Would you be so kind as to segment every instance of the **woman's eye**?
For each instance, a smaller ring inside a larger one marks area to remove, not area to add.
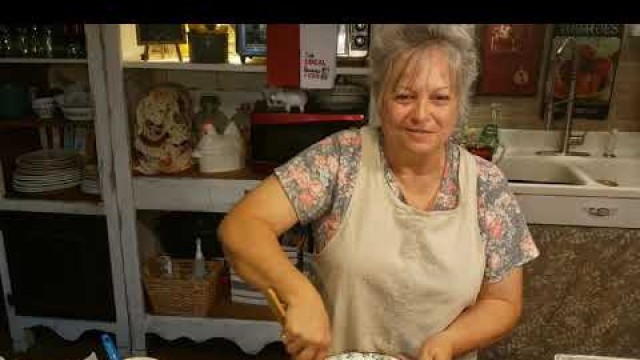
[[[400,94],[396,94],[394,98],[398,101],[407,101],[411,99],[411,95],[403,93],[398,93]]]
[[[436,95],[432,97],[434,99],[432,100],[443,102],[449,101],[450,99],[449,95]]]

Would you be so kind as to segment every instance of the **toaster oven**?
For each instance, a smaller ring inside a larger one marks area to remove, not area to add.
[[[337,41],[337,56],[340,58],[365,58],[368,54],[370,39],[370,24],[338,24]]]

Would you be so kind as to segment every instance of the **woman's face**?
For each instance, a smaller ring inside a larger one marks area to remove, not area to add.
[[[458,97],[446,50],[435,45],[415,53],[415,59],[408,60],[406,69],[395,84],[388,84],[383,96],[383,114],[381,123],[386,141],[392,148],[415,155],[428,155],[438,153],[443,149],[449,136],[453,133],[458,115]]]

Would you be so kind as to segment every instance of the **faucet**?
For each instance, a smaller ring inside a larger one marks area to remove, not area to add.
[[[549,130],[554,119],[554,111],[557,105],[561,105],[566,103],[565,128],[560,149],[551,151],[537,151],[538,155],[586,156],[591,155],[586,152],[571,151],[571,145],[583,145],[586,132],[578,135],[572,133],[573,121],[573,113],[575,105],[576,89],[576,80],[579,67],[580,57],[577,44],[575,37],[567,37],[554,52],[554,55],[551,61],[549,74],[546,82],[545,101],[546,106],[545,113],[546,130]],[[570,46],[572,49],[572,56],[569,94],[565,100],[554,101],[554,84],[556,77],[560,70],[560,66],[565,49]]]

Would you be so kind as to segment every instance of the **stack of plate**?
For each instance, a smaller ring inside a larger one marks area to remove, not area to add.
[[[81,189],[84,193],[98,195],[100,194],[100,188],[98,174],[97,166],[94,164],[87,164],[84,168],[84,176],[81,185]]]
[[[230,269],[231,291],[231,301],[234,303],[238,303],[260,305],[268,305],[266,297],[258,290],[254,288],[239,277],[231,267]],[[282,247],[290,261],[295,265],[297,264],[297,248],[283,245]]]
[[[32,152],[21,155],[16,159],[17,169],[14,171],[12,184],[14,189],[18,192],[29,193],[37,193],[54,191],[73,187],[79,185],[82,179],[82,171],[79,164],[81,159],[77,153],[71,151],[46,149]]]

